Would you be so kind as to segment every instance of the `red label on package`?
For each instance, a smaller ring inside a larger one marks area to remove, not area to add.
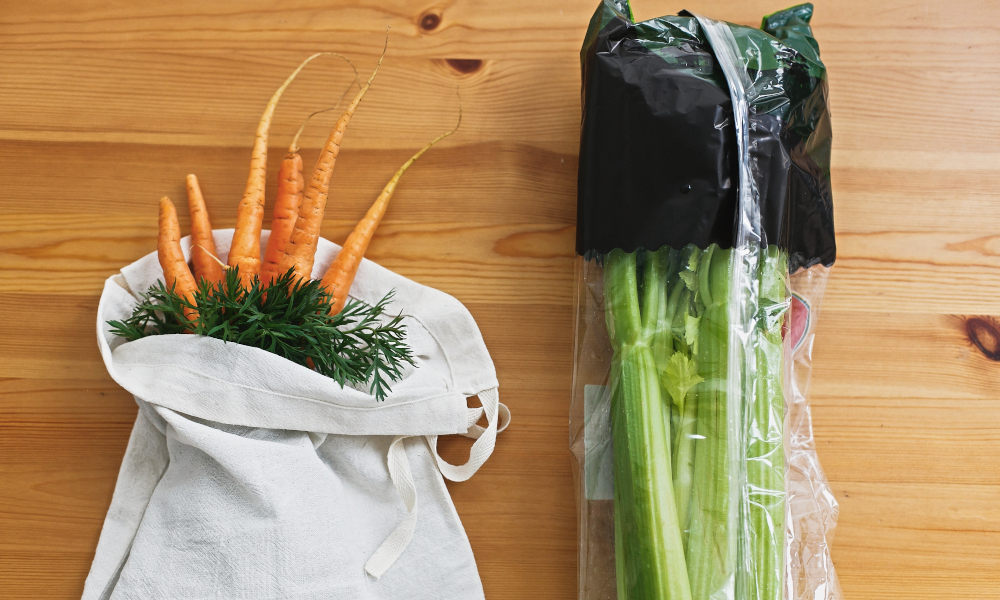
[[[784,333],[790,333],[791,337],[791,346],[794,352],[802,344],[809,330],[811,309],[808,301],[803,297],[793,292],[791,297],[790,316],[788,320],[788,329]]]

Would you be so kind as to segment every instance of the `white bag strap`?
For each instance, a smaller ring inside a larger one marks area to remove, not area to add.
[[[409,544],[415,531],[417,514],[417,500],[415,486],[405,449],[404,441],[411,436],[397,436],[390,446],[387,459],[390,478],[397,492],[405,504],[408,514],[404,519],[390,534],[365,564],[365,571],[376,579],[380,578],[398,558]]]
[[[468,430],[464,435],[476,440],[471,449],[469,461],[462,465],[452,465],[440,457],[437,451],[437,436],[425,436],[442,475],[450,480],[459,482],[468,480],[486,461],[494,451],[497,434],[508,426],[511,418],[509,409],[499,401],[498,388],[492,388],[478,394],[483,407],[469,410]],[[485,414],[487,421],[487,428],[476,425],[477,420]]]
[[[453,481],[464,481],[470,478],[489,457],[494,449],[497,435],[509,425],[511,418],[510,410],[500,402],[497,387],[478,394],[483,406],[468,410],[468,430],[464,435],[476,440],[470,452],[470,459],[466,464],[458,466],[447,463],[437,453],[437,436],[425,436],[442,475]],[[365,571],[378,580],[399,557],[411,541],[415,531],[417,515],[417,502],[415,485],[403,442],[410,436],[397,436],[390,446],[387,459],[390,478],[397,492],[406,506],[407,516],[390,534],[365,564]],[[488,423],[486,429],[476,424],[485,413]]]
[[[483,417],[485,412],[483,406],[468,409],[467,423],[468,431],[461,435],[473,439],[478,439],[487,430],[476,423]],[[497,434],[505,430],[510,422],[511,414],[507,406],[502,403],[498,403],[499,411],[499,423],[497,429]]]

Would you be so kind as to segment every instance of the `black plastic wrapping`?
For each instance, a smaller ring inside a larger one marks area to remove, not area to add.
[[[581,55],[583,66],[583,116],[578,183],[577,254],[584,256],[619,248],[629,253],[639,248],[682,247],[692,243],[703,249],[713,243],[725,248],[733,246],[738,175],[737,146],[729,89],[698,21],[691,15],[664,17],[636,24],[631,21],[627,4],[606,1],[594,16]],[[830,129],[826,75],[808,25],[812,6],[802,5],[765,19],[763,29],[733,28],[737,43],[744,45],[755,93],[750,95],[749,142],[753,178],[759,192],[762,244],[776,243],[788,252],[791,271],[817,264],[832,265],[836,255],[829,170]]]

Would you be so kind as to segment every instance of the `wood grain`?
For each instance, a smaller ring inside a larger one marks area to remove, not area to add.
[[[391,25],[387,62],[349,129],[335,175],[324,235],[339,242],[401,161],[455,121],[461,92],[463,127],[408,172],[368,255],[387,267],[459,297],[478,320],[515,420],[478,476],[450,489],[475,551],[488,598],[574,598],[576,577],[576,518],[566,426],[571,372],[576,159],[580,115],[578,52],[595,1],[481,0],[134,2],[44,0],[5,4],[0,14],[0,310],[0,338],[0,598],[74,598],[80,595],[136,410],[133,400],[109,379],[95,346],[93,318],[103,281],[117,269],[154,249],[156,200],[163,194],[182,199],[184,174],[198,173],[216,227],[232,227],[257,117],[273,88],[305,54],[323,49],[346,53],[364,73],[372,66]],[[1000,317],[1000,60],[1000,6],[974,0],[888,0],[877,5],[849,0],[818,4],[814,24],[830,74],[834,132],[833,175],[839,255],[820,314],[812,392],[816,442],[842,511],[833,551],[846,598],[995,598],[1000,584],[1000,363],[989,359],[967,338],[967,317]],[[310,66],[282,99],[272,131],[272,156],[278,156],[307,113],[334,103],[353,76],[344,64],[329,59]],[[636,1],[636,17],[646,18],[690,8],[714,17],[752,25],[779,6],[771,0],[705,0],[692,7],[673,0]],[[304,161],[310,165],[335,116],[312,123],[304,138]],[[445,440],[443,453],[458,461],[469,441]],[[267,196],[273,199],[274,159]]]

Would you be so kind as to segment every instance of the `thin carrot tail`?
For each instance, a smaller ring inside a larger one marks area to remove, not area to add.
[[[435,144],[456,132],[461,124],[461,110],[460,108],[459,121],[453,129],[435,138],[407,160],[397,171],[387,184],[373,204],[348,237],[340,251],[322,279],[322,284],[331,293],[333,300],[331,314],[338,314],[346,304],[349,291],[368,246],[387,209],[390,200],[402,176],[410,166]]]
[[[275,92],[266,106],[257,128],[251,159],[250,170],[244,195],[238,207],[237,222],[227,263],[232,267],[239,267],[241,282],[247,287],[260,270],[260,235],[263,219],[267,153],[269,129],[277,104],[285,90],[309,62],[322,55],[334,55],[346,59],[340,54],[329,52],[321,52],[306,58]]]
[[[312,118],[317,115],[333,111],[337,109],[350,90],[355,85],[361,86],[358,72],[354,64],[350,60],[345,58],[354,71],[355,77],[350,86],[345,89],[335,105],[328,108],[319,110],[309,114],[300,126],[293,138],[288,150],[288,154],[297,154],[300,149],[298,142],[301,135]]]
[[[378,72],[387,51],[388,37],[388,26],[387,29],[383,50],[372,73],[368,79],[361,87],[358,93],[348,106],[344,114],[341,118],[342,120],[346,117],[348,121],[353,115],[364,96],[371,85]],[[346,130],[346,121],[343,126]],[[336,128],[340,128],[340,122]],[[338,145],[340,143],[338,139]]]
[[[321,225],[325,212],[330,180],[339,152],[344,133],[353,115],[377,74],[385,55],[388,39],[388,31],[385,45],[373,72],[338,121],[319,156],[304,197],[302,206],[284,256],[281,261],[279,271],[283,273],[293,268],[298,280],[310,278]]]

